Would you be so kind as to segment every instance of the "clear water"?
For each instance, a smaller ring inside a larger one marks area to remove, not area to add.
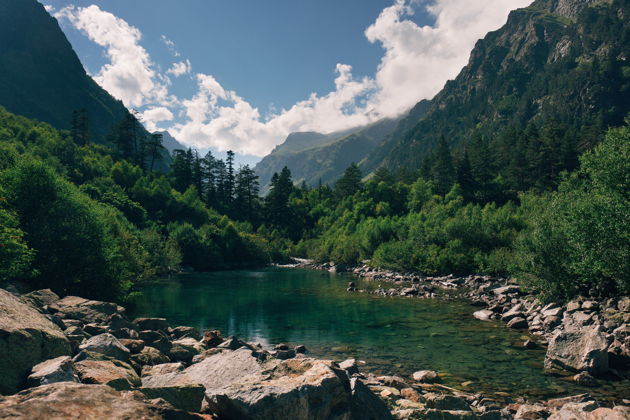
[[[312,355],[341,361],[351,357],[365,362],[361,370],[382,374],[396,374],[407,378],[416,370],[429,369],[439,371],[445,384],[461,389],[504,397],[508,395],[541,399],[581,392],[613,399],[628,391],[627,383],[607,383],[595,390],[578,387],[564,379],[545,374],[543,370],[544,349],[523,349],[522,341],[532,338],[525,333],[508,329],[502,323],[478,321],[471,315],[476,309],[464,301],[446,301],[409,298],[388,298],[362,293],[346,293],[347,282],[353,280],[359,288],[371,289],[379,285],[372,282],[360,280],[346,274],[337,274],[308,270],[271,268],[256,270],[190,274],[161,280],[145,287],[144,296],[138,303],[134,316],[164,316],[173,325],[185,325],[205,329],[220,329],[224,336],[235,335],[246,340],[271,345],[282,343],[304,344]]]

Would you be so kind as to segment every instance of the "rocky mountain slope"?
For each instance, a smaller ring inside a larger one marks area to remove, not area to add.
[[[90,131],[95,141],[102,142],[112,126],[120,121],[128,112],[122,103],[116,100],[97,84],[86,72],[55,19],[46,12],[43,5],[35,0],[1,0],[0,8],[0,104],[13,113],[46,122],[59,129],[70,129],[73,111],[86,109],[89,120]]]
[[[298,183],[304,182],[310,186],[316,186],[320,181],[325,184],[335,181],[352,162],[357,163],[363,160],[393,132],[399,121],[390,119],[384,119],[368,126],[326,135],[312,132],[294,133],[288,136],[284,143],[278,146],[267,156],[256,165],[255,170],[259,176],[263,192],[267,190],[272,176],[274,172],[280,172],[285,165],[291,170],[294,181]]]
[[[361,167],[365,172],[381,166],[418,168],[427,154],[443,136],[451,146],[456,146],[477,135],[493,138],[504,133],[509,129],[522,130],[530,123],[539,124],[548,121],[555,121],[576,130],[583,137],[578,140],[586,145],[593,144],[593,132],[600,134],[607,125],[619,125],[630,110],[630,13],[629,2],[625,0],[537,0],[529,7],[511,12],[505,26],[480,40],[472,52],[469,62],[454,81],[449,81],[441,92],[433,99],[425,117],[406,130],[398,132],[371,154]]]

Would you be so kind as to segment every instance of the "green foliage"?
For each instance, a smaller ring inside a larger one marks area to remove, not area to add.
[[[29,277],[33,274],[31,265],[34,255],[33,250],[29,248],[24,239],[25,234],[19,227],[18,220],[15,213],[5,208],[7,200],[0,188],[0,283],[6,281],[21,278],[25,278]]]
[[[630,292],[630,126],[610,130],[602,144],[581,158],[581,170],[564,181],[558,191],[539,198],[528,197],[526,207],[529,212],[529,225],[518,244],[518,256],[516,268],[530,285],[549,298],[568,299],[578,294],[591,295],[607,295]]]

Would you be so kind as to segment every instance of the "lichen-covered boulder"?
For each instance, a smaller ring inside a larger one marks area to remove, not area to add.
[[[0,394],[12,394],[25,385],[27,377],[31,372],[32,367],[45,360],[71,354],[70,343],[59,327],[36,309],[5,290],[0,288]]]

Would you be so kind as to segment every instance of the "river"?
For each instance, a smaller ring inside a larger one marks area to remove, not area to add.
[[[282,343],[305,345],[313,356],[341,361],[351,357],[366,363],[360,366],[362,371],[380,374],[396,374],[408,378],[414,371],[427,369],[439,371],[445,385],[498,397],[519,396],[541,399],[582,392],[612,396],[619,393],[618,385],[606,383],[596,390],[581,388],[564,379],[543,372],[544,349],[525,349],[521,343],[532,338],[524,332],[507,329],[503,323],[479,321],[472,316],[475,308],[463,300],[447,301],[410,298],[388,298],[362,293],[348,293],[345,289],[350,280],[356,281],[358,288],[369,289],[379,286],[374,282],[357,279],[347,274],[334,274],[311,270],[267,268],[255,270],[188,274],[161,279],[146,286],[133,316],[166,317],[172,325],[185,325],[205,329],[220,329],[224,336],[234,335],[245,340],[270,345]]]

